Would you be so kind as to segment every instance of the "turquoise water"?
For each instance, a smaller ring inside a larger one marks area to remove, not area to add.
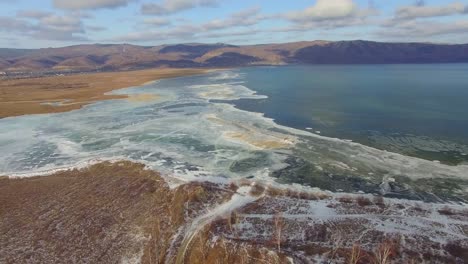
[[[234,103],[241,109],[264,113],[280,124],[301,129],[310,128],[327,136],[349,139],[378,148],[433,160],[438,160],[450,164],[456,164],[468,161],[468,68],[468,64],[433,64],[431,65],[327,65],[247,68],[241,71],[244,75],[246,86],[269,98],[260,100],[242,100]]]

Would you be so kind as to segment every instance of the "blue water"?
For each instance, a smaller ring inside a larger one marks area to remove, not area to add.
[[[465,144],[466,117],[462,98],[467,96],[462,84],[467,80],[460,75],[460,67],[465,70],[465,65],[448,65],[446,70],[454,85],[449,87],[434,86],[435,81],[422,83],[416,91],[404,93],[412,86],[400,87],[406,83],[402,74],[399,78],[386,76],[385,72],[409,73],[411,67],[428,68],[437,73],[431,66],[302,66],[269,68],[265,67],[227,70],[204,75],[164,80],[143,86],[119,90],[112,93],[126,95],[131,98],[96,102],[73,112],[24,116],[0,119],[0,175],[31,176],[79,167],[106,160],[130,160],[146,164],[150,168],[158,171],[170,181],[216,180],[252,178],[266,184],[299,184],[331,191],[377,193],[389,196],[430,201],[468,201],[468,164],[463,164],[463,154],[468,152]],[[435,156],[460,162],[455,166],[434,162]],[[425,159],[398,154],[409,149],[414,156],[426,155]],[[450,94],[450,103],[440,103],[443,94]],[[362,139],[364,145],[345,140],[354,137]],[[151,100],[139,101],[137,95],[148,95]],[[430,86],[431,95],[422,91],[424,86]],[[376,146],[393,151],[383,151],[366,145]],[[437,122],[445,122],[446,133]],[[393,81],[379,82],[382,77]],[[319,128],[324,136],[317,135]],[[419,101],[426,97],[424,105]],[[419,119],[430,120],[427,124]]]
[[[429,64],[424,65],[325,65],[247,68],[241,71],[244,75],[246,86],[269,98],[261,100],[242,100],[235,103],[241,109],[264,113],[280,124],[301,129],[310,128],[327,136],[349,139],[379,148],[450,163],[461,163],[467,160],[466,156],[468,139],[468,64]]]

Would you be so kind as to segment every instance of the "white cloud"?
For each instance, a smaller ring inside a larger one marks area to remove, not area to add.
[[[165,0],[161,3],[163,4],[147,3],[142,5],[141,10],[142,13],[148,15],[167,15],[179,12],[197,7],[212,7],[217,6],[219,0]]]
[[[134,0],[78,0],[80,1],[74,0],[53,0],[54,7],[61,9],[74,10],[92,9],[109,8],[116,8],[121,6],[125,6],[129,3],[133,1]]]
[[[260,7],[254,7],[252,8],[246,9],[239,12],[233,14],[225,19],[218,19],[210,21],[202,25],[202,28],[207,31],[212,30],[220,30],[232,27],[247,26],[251,26],[257,24],[261,20],[266,17],[260,16]]]
[[[311,21],[332,20],[336,19],[340,19],[352,16],[357,12],[358,8],[356,4],[351,0],[317,0],[316,4],[301,11],[291,12],[286,14],[286,18],[292,21],[298,22]]]
[[[280,32],[293,32],[317,30],[332,29],[343,27],[357,26],[369,24],[368,19],[370,17],[378,14],[378,11],[374,8],[372,0],[369,2],[369,6],[365,8],[359,6],[352,0],[317,0],[317,2],[312,6],[300,11],[287,12],[287,13],[278,15],[277,17],[285,19],[293,23],[293,26],[283,27]]]
[[[448,3],[444,5],[434,6],[427,6],[423,0],[412,6],[403,6],[397,9],[393,18],[385,20],[381,25],[383,28],[377,31],[377,36],[386,39],[399,39],[402,41],[412,40],[410,41],[426,41],[432,39],[442,38],[456,35],[460,39],[468,37],[468,20],[463,20],[447,22],[435,20],[435,17],[450,16],[467,13],[467,8],[464,4],[457,2]]]
[[[269,17],[261,15],[259,7],[252,7],[232,14],[224,19],[217,19],[204,23],[194,24],[182,19],[183,24],[177,24],[164,30],[133,32],[111,39],[114,42],[122,41],[129,42],[134,41],[141,42],[165,40],[192,41],[198,38],[210,38],[246,35],[249,33],[260,32],[252,28],[246,31],[230,31],[234,28],[252,26]],[[163,26],[168,25],[169,20],[159,17],[156,17],[143,20],[145,24],[153,24],[159,26]]]
[[[0,31],[7,32],[17,32],[21,33],[28,32],[32,30],[34,30],[35,26],[30,23],[26,21],[10,17],[0,17]]]
[[[427,6],[422,3],[412,6],[404,6],[397,9],[395,16],[395,20],[406,20],[411,19],[433,17],[442,16],[446,16],[465,13],[468,7],[466,7],[460,2],[455,2],[440,6]]]
[[[66,41],[87,41],[85,28],[79,16],[60,16],[49,12],[35,11],[19,11],[16,17],[0,17],[0,31],[6,31],[21,36],[27,36],[33,39],[57,40]]]
[[[435,36],[441,36],[455,34],[460,37],[468,37],[468,20],[463,20],[452,22],[424,21],[412,20],[403,22],[390,28],[386,28],[378,31],[377,35],[381,37],[387,38],[389,37],[397,39],[403,39],[428,40]]]
[[[262,31],[254,29],[249,29],[240,31],[225,32],[221,32],[209,33],[201,35],[199,36],[202,38],[218,38],[225,37],[244,36],[252,36],[257,35],[263,33]]]
[[[108,30],[107,29],[106,27],[98,26],[94,26],[90,25],[92,26],[86,26],[86,29],[90,31],[96,32],[100,32]]]
[[[22,10],[17,12],[17,17],[30,18],[38,19],[41,18],[45,17],[51,14],[52,13],[48,12],[37,10]]]
[[[171,23],[168,19],[157,17],[153,17],[155,18],[148,18],[144,20],[144,23],[149,25],[161,27],[162,26],[166,26],[171,24]]]
[[[369,5],[366,7],[361,7],[352,0],[317,0],[316,4],[301,11],[295,11],[277,15],[278,18],[281,18],[293,23],[292,25],[274,29],[271,30],[281,32],[302,32],[322,30],[332,30],[338,28],[355,26],[370,25],[369,18],[378,14],[378,12],[375,8],[372,1],[369,1]]]

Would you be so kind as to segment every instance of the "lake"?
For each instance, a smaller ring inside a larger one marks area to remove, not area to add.
[[[252,178],[266,184],[295,184],[296,188],[318,188],[335,192],[362,193],[378,193],[386,196],[429,201],[468,201],[468,165],[464,163],[467,151],[467,110],[466,105],[468,81],[464,74],[468,68],[467,64],[451,65],[298,66],[272,67],[256,67],[218,71],[203,75],[162,80],[151,84],[114,91],[130,98],[97,102],[73,112],[24,116],[0,119],[0,174],[21,177],[49,174],[57,171],[82,167],[108,160],[128,160],[145,164],[149,168],[161,172],[171,184],[194,180],[221,181],[232,179]]]
[[[300,129],[308,128],[327,136],[348,139],[378,148],[455,165],[468,160],[468,64],[427,64],[425,65],[327,65],[247,68],[240,71],[245,79],[246,86],[269,98],[260,100],[240,100],[234,104],[241,109],[264,113],[281,124]]]

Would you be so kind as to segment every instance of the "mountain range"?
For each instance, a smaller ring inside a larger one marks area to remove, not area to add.
[[[231,67],[255,65],[312,64],[372,64],[395,63],[447,63],[468,62],[468,44],[397,43],[389,43],[358,40],[354,41],[309,41],[279,44],[268,44],[239,46],[219,43],[215,44],[201,44],[197,43],[154,46],[141,46],[126,44],[98,44],[80,45],[57,48],[31,49],[0,49],[0,71],[9,72],[58,71],[128,70],[158,67],[189,68],[200,67]]]

